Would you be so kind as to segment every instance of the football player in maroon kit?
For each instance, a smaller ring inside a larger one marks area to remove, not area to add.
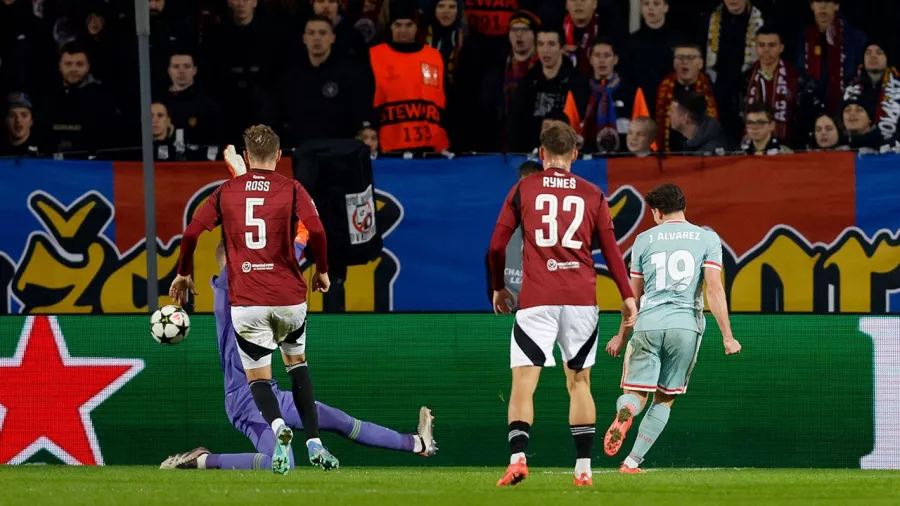
[[[545,169],[518,182],[507,197],[493,233],[490,250],[494,311],[509,314],[511,295],[504,285],[505,245],[520,224],[523,229],[523,278],[511,341],[512,390],[508,409],[510,464],[504,476],[497,482],[497,486],[516,485],[528,476],[525,453],[534,416],[533,397],[542,367],[554,366],[553,347],[558,344],[563,359],[570,400],[569,421],[576,448],[575,485],[592,485],[590,461],[595,431],[596,410],[590,389],[590,369],[595,363],[597,345],[598,309],[596,301],[596,275],[591,247],[597,237],[603,257],[624,301],[622,306],[623,320],[633,323],[638,314],[625,265],[615,237],[607,199],[598,187],[571,172],[571,165],[577,157],[577,134],[568,125],[551,127],[541,135],[540,157]]]
[[[291,469],[290,449],[293,433],[285,423],[278,400],[271,386],[271,353],[280,347],[285,365],[292,382],[292,394],[307,437],[306,445],[310,462],[327,470],[338,467],[338,460],[322,445],[318,432],[318,418],[312,381],[305,357],[307,294],[306,283],[295,258],[294,239],[301,222],[309,232],[308,244],[313,250],[317,273],[313,279],[313,289],[325,292],[329,287],[326,234],[312,199],[300,183],[276,173],[275,168],[281,157],[280,140],[270,126],[258,125],[247,129],[244,135],[246,164],[251,170],[222,184],[197,211],[183,235],[177,276],[170,287],[170,296],[178,303],[186,302],[188,291],[195,293],[191,276],[197,239],[204,229],[211,231],[221,223],[227,261],[231,314],[243,365],[255,404],[274,433],[277,441],[272,459],[273,472],[284,475]]]

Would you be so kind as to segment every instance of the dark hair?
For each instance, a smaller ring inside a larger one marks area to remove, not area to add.
[[[745,110],[745,115],[748,116],[753,113],[764,113],[769,121],[774,121],[774,109],[767,103],[760,102],[756,102],[748,105]]]
[[[680,48],[684,49],[685,48],[694,49],[698,51],[701,57],[703,57],[704,53],[702,48],[698,45],[694,43],[686,42],[681,42],[674,45],[672,49],[674,54],[674,51]]]
[[[594,49],[600,45],[607,45],[611,48],[614,55],[618,55],[618,51],[614,42],[608,38],[598,37],[591,46],[590,52],[593,53]]]
[[[328,25],[332,32],[334,32],[334,28],[331,21],[327,17],[317,15],[313,15],[308,18],[304,24],[304,30],[309,23],[316,22],[322,22]]]
[[[676,185],[669,183],[665,183],[658,186],[646,194],[644,198],[646,204],[652,209],[657,209],[664,215],[668,215],[679,211],[683,211],[686,207],[685,197],[681,189]]]
[[[564,33],[559,27],[551,26],[542,26],[536,30],[535,39],[536,40],[538,35],[542,33],[549,33],[557,35],[560,46],[564,46],[565,37]]]
[[[73,55],[76,54],[83,53],[90,59],[87,49],[85,45],[77,41],[72,41],[62,46],[60,50],[60,58],[65,54],[69,54]]]
[[[757,37],[760,35],[774,35],[778,36],[780,41],[783,41],[783,38],[780,32],[773,23],[765,23],[757,32]]]
[[[674,98],[674,101],[688,113],[693,123],[697,124],[701,123],[706,114],[706,110],[707,106],[706,99],[703,95],[695,91],[690,91],[681,97]]]
[[[576,150],[578,141],[578,135],[569,125],[554,125],[542,133],[540,137],[541,146],[545,152],[551,155],[558,156],[569,156]]]
[[[535,161],[531,160],[527,160],[519,166],[518,171],[518,177],[521,179],[535,173],[543,171],[543,166],[539,163]]]
[[[191,58],[193,64],[196,66],[197,59],[193,51],[185,48],[178,48],[171,53],[168,60],[171,65],[171,59],[176,56],[187,56]]]

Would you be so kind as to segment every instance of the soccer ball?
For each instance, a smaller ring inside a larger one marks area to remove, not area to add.
[[[161,344],[168,345],[174,345],[179,343],[187,337],[190,329],[190,319],[187,313],[180,307],[173,305],[167,305],[155,311],[151,317],[150,324],[150,333],[154,340]]]

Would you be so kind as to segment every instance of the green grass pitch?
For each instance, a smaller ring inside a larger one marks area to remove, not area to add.
[[[354,505],[476,506],[481,505],[547,506],[552,504],[681,506],[714,505],[736,506],[815,505],[900,505],[900,472],[851,470],[659,469],[640,475],[621,475],[611,470],[595,470],[593,488],[577,489],[572,485],[571,470],[534,468],[526,481],[514,488],[498,488],[494,485],[503,468],[349,468],[327,473],[313,468],[298,469],[285,476],[276,476],[264,471],[163,471],[147,467],[128,467],[0,466],[0,505],[36,506],[41,505],[130,505],[282,505],[313,504],[329,506]]]

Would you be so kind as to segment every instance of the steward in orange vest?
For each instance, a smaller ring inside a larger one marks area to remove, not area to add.
[[[437,152],[449,149],[449,142],[443,119],[446,100],[444,89],[445,71],[440,51],[416,42],[418,12],[416,2],[409,0],[401,0],[390,3],[391,26],[391,42],[383,43],[370,49],[370,59],[375,81],[375,90],[373,106],[379,115],[379,140],[383,152],[398,151]]]

